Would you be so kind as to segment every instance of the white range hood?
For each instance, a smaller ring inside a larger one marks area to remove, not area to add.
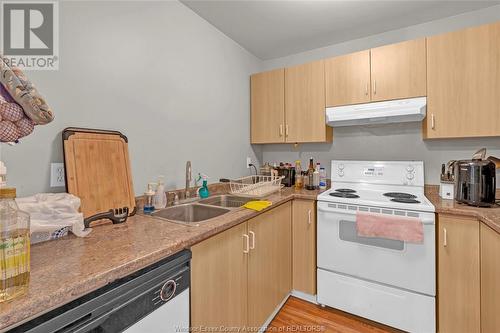
[[[348,126],[374,124],[379,124],[422,121],[425,117],[426,113],[426,97],[419,97],[417,98],[404,99],[380,102],[326,108],[326,124],[332,127]]]

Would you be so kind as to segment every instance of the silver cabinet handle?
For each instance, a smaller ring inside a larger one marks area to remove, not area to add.
[[[246,247],[245,248],[243,251],[243,253],[248,254],[249,252],[249,236],[247,234],[243,234],[243,237],[245,240]]]
[[[368,96],[369,92],[369,84],[367,81],[365,89],[365,95]]]
[[[435,129],[435,117],[433,113],[431,116],[431,128],[434,129]]]
[[[308,210],[308,224],[310,225],[312,224],[312,220],[311,216],[312,212],[311,210]]]
[[[285,129],[285,136],[288,137],[289,133],[289,126],[290,125],[286,124]]]
[[[280,124],[279,129],[279,135],[282,136],[283,136],[283,124]]]
[[[251,244],[249,248],[251,250],[255,249],[255,233],[253,231],[249,231],[249,234],[252,236],[251,240]]]
[[[446,228],[443,228],[443,246],[446,247],[447,245],[447,232]]]
[[[376,80],[374,80],[373,89],[374,94],[376,94],[376,90],[377,92],[376,87]]]

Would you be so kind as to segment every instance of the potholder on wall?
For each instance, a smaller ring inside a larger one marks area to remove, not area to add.
[[[47,104],[45,100],[38,91],[19,68],[10,68],[1,55],[0,58],[0,82],[12,97],[22,108],[27,116],[37,125],[42,125],[51,122],[54,118],[53,112]]]
[[[34,122],[29,118],[25,114],[22,107],[17,103],[15,101],[5,89],[1,83],[0,85],[0,142],[15,142],[24,137],[32,133],[34,129]]]

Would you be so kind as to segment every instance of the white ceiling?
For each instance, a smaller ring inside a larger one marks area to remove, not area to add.
[[[499,1],[364,1],[288,0],[280,0],[180,0],[188,7],[259,58],[267,60],[375,34],[397,29],[499,4]]]

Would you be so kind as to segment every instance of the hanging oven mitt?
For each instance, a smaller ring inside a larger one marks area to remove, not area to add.
[[[0,82],[12,97],[22,108],[27,117],[31,119],[34,124],[39,125],[43,125],[51,122],[54,117],[53,112],[39,92],[27,78],[23,71],[18,68],[13,67],[11,68],[0,54]]]

